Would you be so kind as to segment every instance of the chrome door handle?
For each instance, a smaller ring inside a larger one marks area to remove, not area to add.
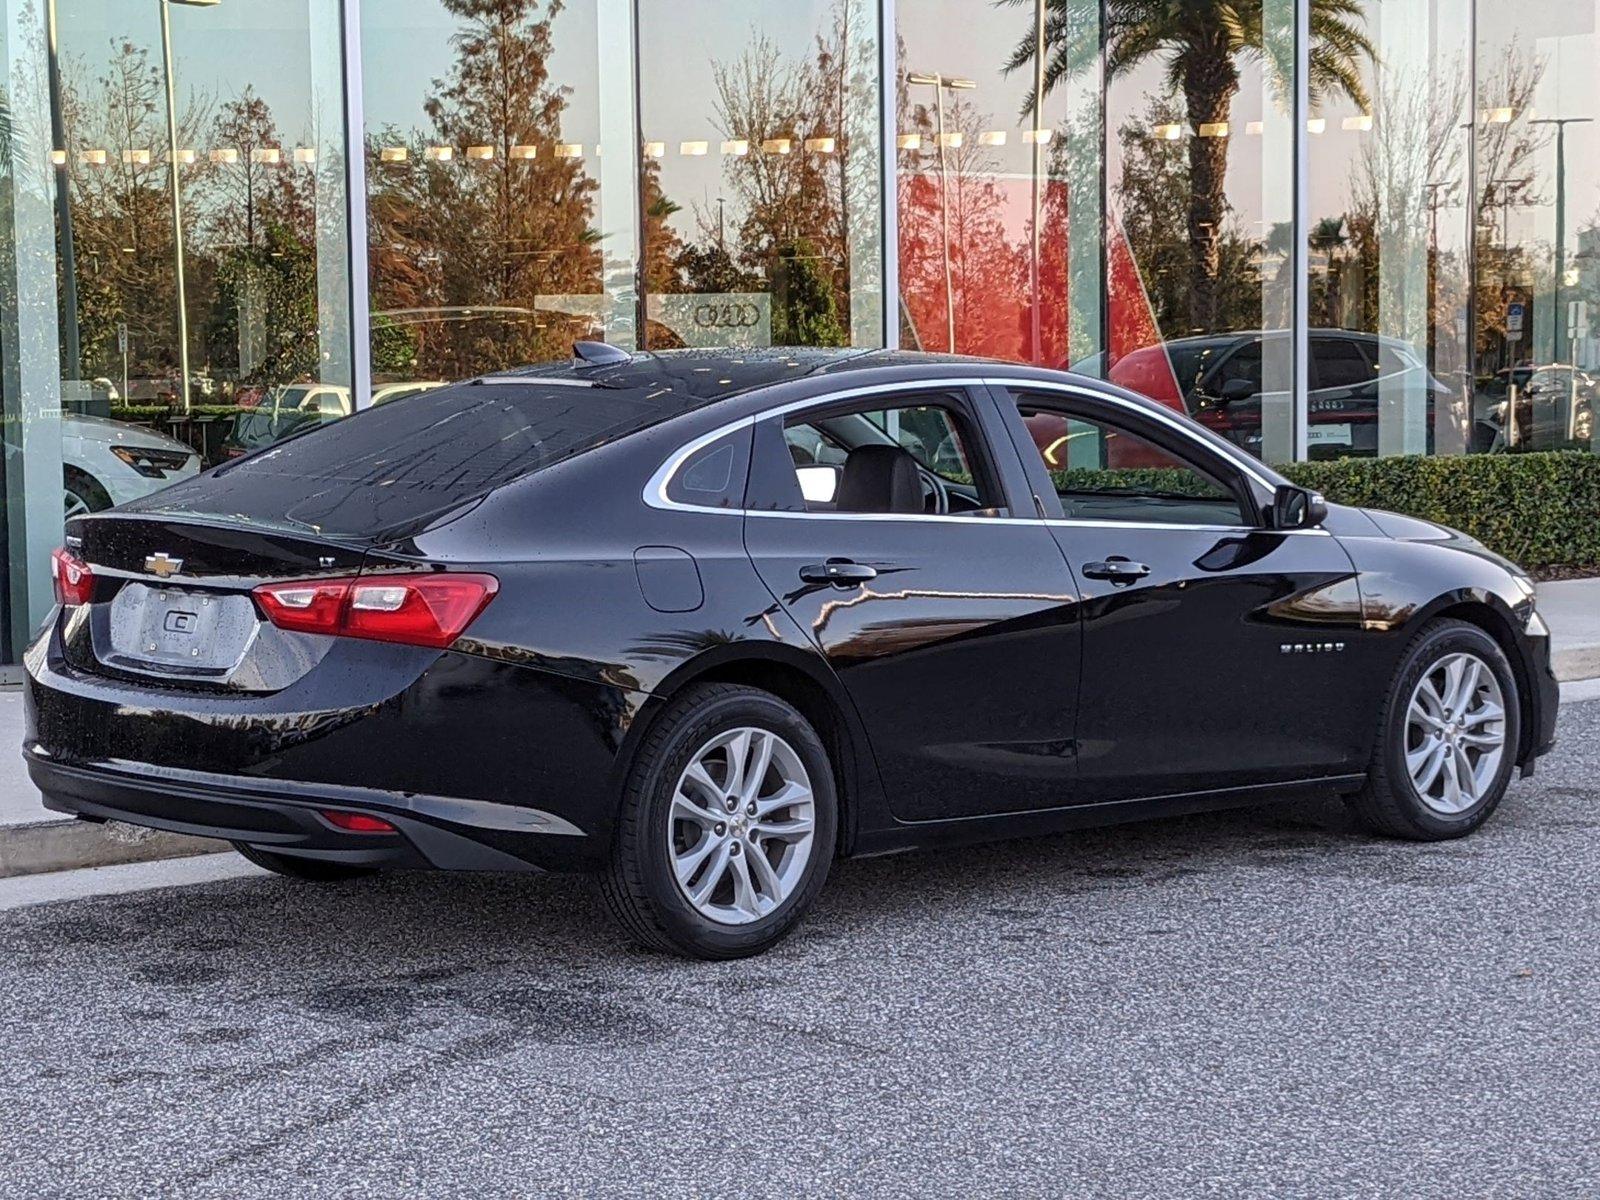
[[[1118,584],[1127,584],[1150,575],[1150,567],[1143,563],[1135,562],[1120,556],[1113,556],[1107,560],[1087,563],[1082,565],[1082,573],[1086,578],[1109,581]]]
[[[820,584],[830,584],[840,587],[846,587],[867,582],[877,577],[877,568],[842,558],[832,558],[822,563],[805,565],[799,569],[800,578],[807,583]]]

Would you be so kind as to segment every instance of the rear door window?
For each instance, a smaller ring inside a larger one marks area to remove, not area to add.
[[[1312,362],[1316,372],[1311,385],[1315,390],[1359,387],[1371,381],[1374,376],[1374,368],[1371,361],[1355,341],[1343,337],[1330,338],[1322,337],[1312,339]]]

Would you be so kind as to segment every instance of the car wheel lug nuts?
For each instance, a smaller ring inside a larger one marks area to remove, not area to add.
[[[752,801],[746,808],[747,815],[754,817],[757,813],[757,805]]]
[[[714,831],[717,836],[721,836],[725,835],[727,828],[725,824],[719,822],[714,827]]]
[[[736,855],[740,853],[741,849],[740,843],[736,841],[731,845],[731,853]]]

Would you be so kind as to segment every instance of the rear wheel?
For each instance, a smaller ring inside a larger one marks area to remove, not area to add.
[[[647,732],[625,788],[611,863],[601,879],[608,908],[628,932],[647,947],[705,959],[729,959],[760,953],[784,936],[800,918],[825,883],[836,839],[837,805],[832,764],[818,734],[798,711],[774,695],[741,685],[713,684],[695,688],[671,704]]]
[[[1499,804],[1509,786],[1520,736],[1520,701],[1514,676],[1500,645],[1479,627],[1448,618],[1430,623],[1413,640],[1395,680],[1383,716],[1366,786],[1350,801],[1354,812],[1371,828],[1386,835],[1419,840],[1440,840],[1462,836],[1479,827]]]
[[[281,854],[242,842],[233,842],[233,846],[240,855],[253,864],[281,876],[312,882],[333,882],[367,876],[375,873],[374,869]]]

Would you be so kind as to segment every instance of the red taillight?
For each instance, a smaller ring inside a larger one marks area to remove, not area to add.
[[[323,581],[302,581],[262,585],[253,590],[269,620],[278,627],[289,630],[333,635],[339,633],[343,613],[352,580],[338,579]]]
[[[490,575],[441,573],[428,575],[382,575],[265,584],[253,590],[268,619],[279,628],[437,648],[449,647],[482,611],[498,590],[498,581]]]
[[[363,813],[340,810],[319,810],[321,816],[331,824],[342,830],[350,832],[388,834],[397,832],[396,828],[386,820]]]
[[[87,604],[91,602],[94,585],[94,576],[88,564],[64,548],[58,548],[52,552],[53,580],[55,595],[58,603],[64,606],[74,606]]]

